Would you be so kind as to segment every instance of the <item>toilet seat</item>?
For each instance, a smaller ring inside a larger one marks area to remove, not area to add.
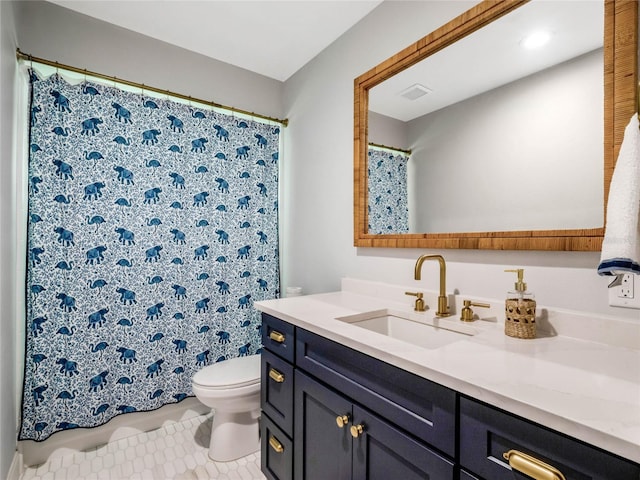
[[[206,367],[195,373],[192,379],[193,383],[205,389],[216,390],[221,390],[233,388],[239,388],[254,385],[260,383],[260,355],[253,355],[251,356],[240,357],[220,362]]]

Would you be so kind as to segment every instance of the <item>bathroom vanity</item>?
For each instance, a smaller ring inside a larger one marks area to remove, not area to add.
[[[403,300],[403,288],[346,279],[341,292],[260,302],[255,305],[263,314],[262,391],[262,470],[269,479],[471,479],[501,479],[528,478],[537,472],[534,478],[623,480],[640,478],[640,374],[627,367],[640,364],[640,350],[624,345],[625,341],[637,342],[637,326],[622,325],[624,344],[603,344],[562,335],[542,333],[535,341],[505,337],[495,317],[499,305],[469,325],[454,317],[434,320],[433,311],[414,313],[411,300]],[[560,332],[570,331],[570,320],[549,313],[550,321]],[[404,320],[414,324],[403,334]]]

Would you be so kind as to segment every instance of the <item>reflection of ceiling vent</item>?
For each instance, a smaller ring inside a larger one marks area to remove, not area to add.
[[[431,92],[432,90],[420,84],[415,84],[400,92],[399,95],[409,100],[415,100]]]

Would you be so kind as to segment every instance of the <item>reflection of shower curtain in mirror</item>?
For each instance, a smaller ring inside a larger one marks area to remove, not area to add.
[[[43,80],[31,74],[26,359],[20,439],[43,440],[59,430],[100,425],[123,413],[152,410],[191,396],[191,376],[207,364],[239,356],[256,354],[260,348],[260,317],[252,301],[277,297],[279,288],[277,213],[279,128],[166,100],[153,99],[100,84],[71,85],[57,74]]]
[[[377,234],[408,233],[409,229],[407,189],[407,163],[410,158],[402,154],[395,154],[388,151],[369,149],[368,154],[368,233]]]

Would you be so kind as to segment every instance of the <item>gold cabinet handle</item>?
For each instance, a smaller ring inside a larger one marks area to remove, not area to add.
[[[558,470],[552,466],[545,463],[531,456],[516,450],[510,450],[503,454],[504,459],[508,461],[511,468],[537,480],[566,480],[563,474]]]
[[[285,379],[284,375],[273,368],[271,368],[269,372],[269,377],[278,383],[283,383]]]
[[[269,335],[270,339],[278,343],[284,343],[285,339],[285,335],[281,333],[274,330],[272,330]]]
[[[277,453],[281,453],[285,450],[284,449],[283,445],[272,435],[269,439],[269,444],[273,450]]]
[[[348,424],[350,419],[348,414],[343,414],[345,415],[341,415],[336,418],[336,423],[339,428],[343,428],[344,426]]]
[[[350,432],[353,438],[358,438],[364,431],[364,425],[360,424],[356,425],[354,425],[350,427]]]

